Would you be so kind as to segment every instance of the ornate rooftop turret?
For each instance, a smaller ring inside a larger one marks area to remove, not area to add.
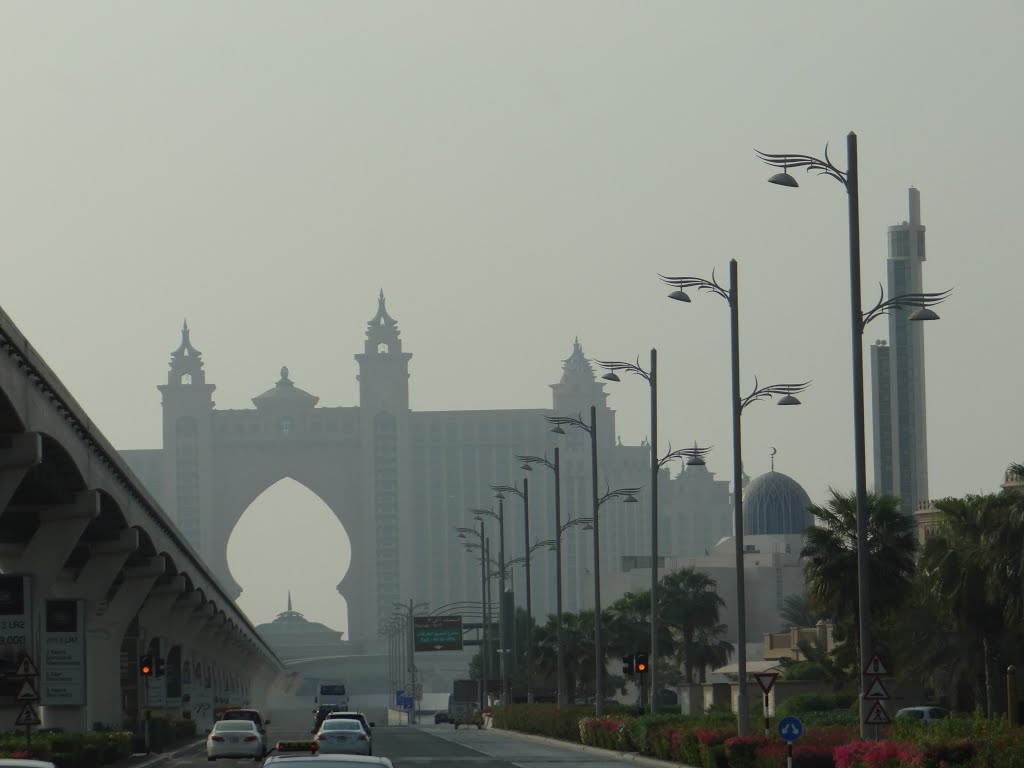
[[[191,344],[187,318],[183,323],[181,331],[181,341],[178,347],[171,353],[170,366],[168,376],[168,384],[205,384],[205,375],[203,368],[202,353]]]
[[[571,412],[587,409],[591,404],[605,406],[608,395],[604,390],[604,384],[597,379],[591,361],[584,354],[578,337],[574,339],[572,352],[569,357],[563,360],[562,373],[559,383],[551,385],[553,392],[553,406],[556,411],[567,410]]]
[[[384,296],[382,288],[378,298],[378,310],[372,319],[368,321],[366,335],[366,352],[380,351],[381,344],[385,346],[388,352],[401,353],[401,346],[400,333],[396,320],[389,315],[386,309]]]

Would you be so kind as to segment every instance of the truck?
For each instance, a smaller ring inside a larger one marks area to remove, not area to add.
[[[314,702],[318,708],[332,707],[336,711],[347,711],[349,707],[349,697],[344,680],[322,680],[318,682]]]

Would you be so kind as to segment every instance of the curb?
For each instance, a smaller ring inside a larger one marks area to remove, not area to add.
[[[665,761],[631,752],[621,752],[543,736],[518,732],[499,728],[488,728],[491,732],[503,735],[509,738],[516,738],[574,749],[581,752],[604,756],[625,761],[629,761],[654,768],[695,768],[685,764]]]

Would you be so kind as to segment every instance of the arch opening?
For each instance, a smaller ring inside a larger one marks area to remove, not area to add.
[[[231,575],[243,590],[236,603],[254,625],[270,622],[289,608],[304,615],[307,620],[323,624],[348,636],[348,603],[336,588],[351,566],[351,541],[337,515],[319,496],[292,478],[285,477],[269,487],[249,504],[234,527],[227,544],[227,560]]]

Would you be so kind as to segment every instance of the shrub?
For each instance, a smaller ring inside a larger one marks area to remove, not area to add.
[[[627,719],[620,716],[610,715],[604,715],[599,717],[591,716],[580,719],[578,723],[580,740],[583,744],[620,751],[629,751],[627,731]]]
[[[796,695],[778,704],[777,713],[779,717],[790,715],[802,716],[806,713],[849,709],[857,700],[857,693],[843,693],[829,694],[810,693]]]
[[[559,709],[553,704],[515,704],[507,707],[495,707],[493,711],[493,726],[498,728],[545,736],[580,743],[579,719],[593,714],[593,706],[576,706]]]

